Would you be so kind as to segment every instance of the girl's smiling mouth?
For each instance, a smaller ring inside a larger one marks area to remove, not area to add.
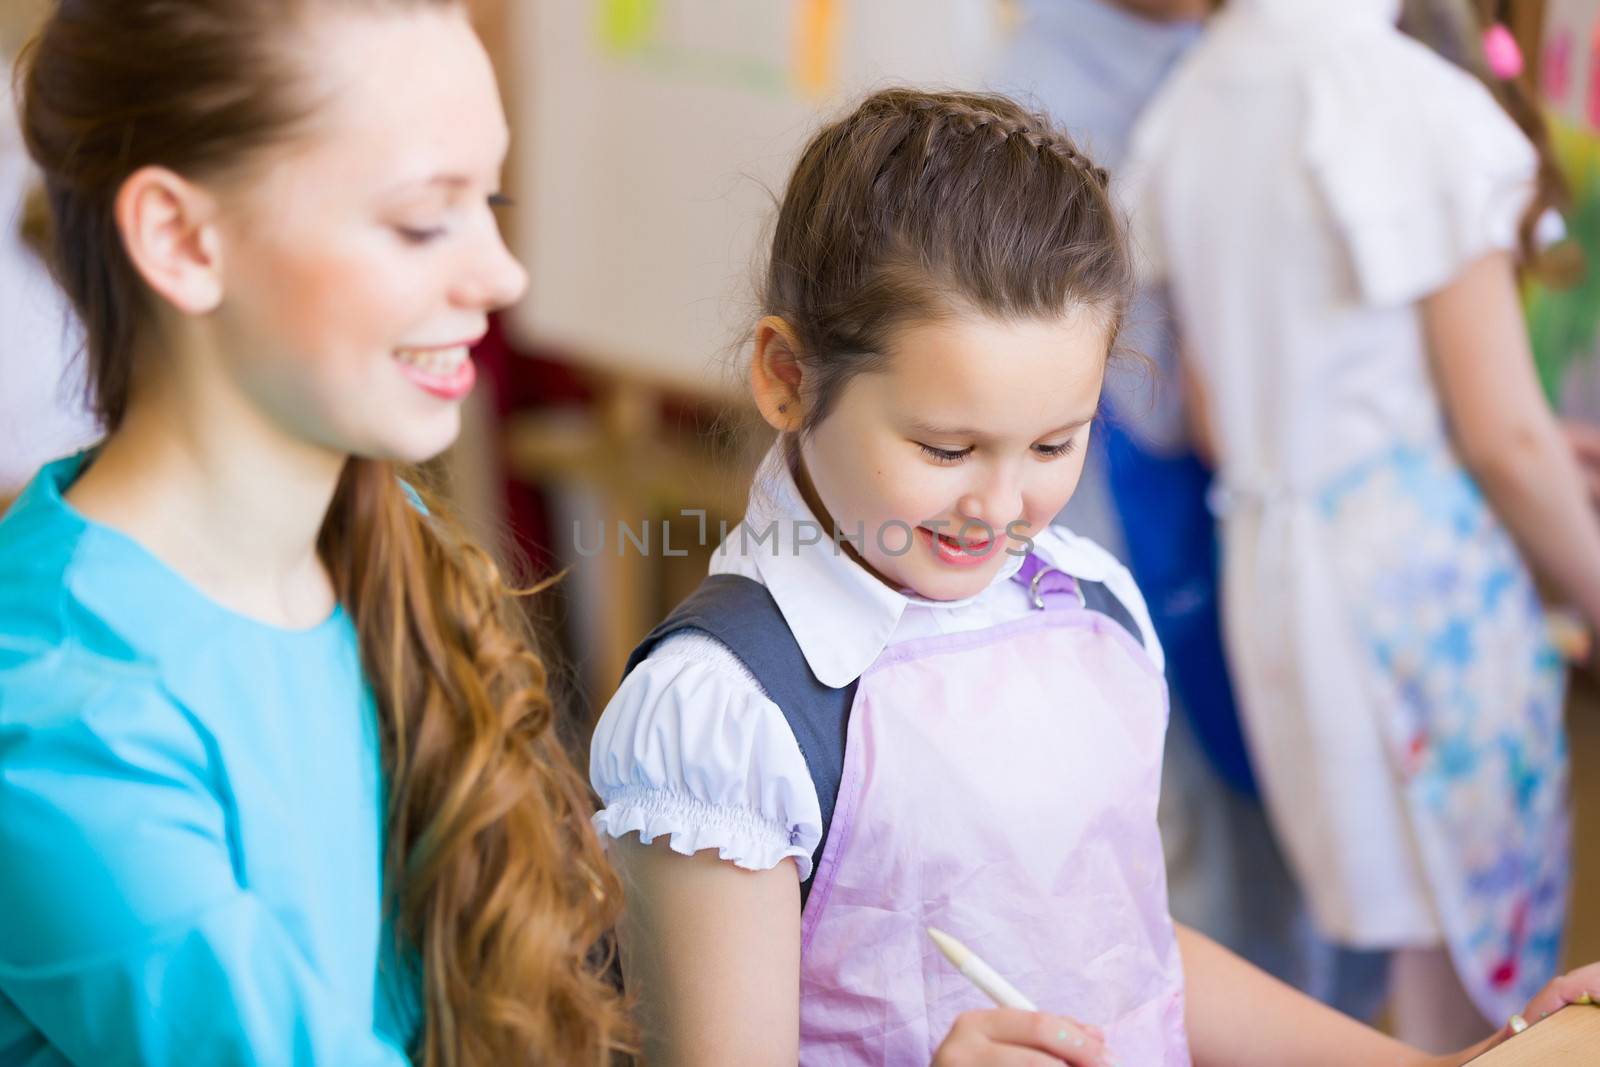
[[[991,534],[980,538],[962,538],[936,532],[924,526],[919,526],[916,530],[917,536],[925,542],[933,556],[941,562],[952,566],[965,567],[975,566],[983,563],[991,556],[998,542]]]

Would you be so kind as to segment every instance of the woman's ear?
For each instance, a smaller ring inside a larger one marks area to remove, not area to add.
[[[118,192],[114,206],[115,220],[129,259],[149,287],[178,310],[189,315],[206,315],[220,304],[223,292],[219,233],[216,226],[217,205],[213,195],[167,168],[146,165],[128,177]]]
[[[751,374],[751,388],[757,406],[766,422],[780,432],[787,433],[797,432],[805,422],[802,395],[803,369],[800,356],[801,348],[793,330],[785,320],[776,316],[766,316],[756,326]]]

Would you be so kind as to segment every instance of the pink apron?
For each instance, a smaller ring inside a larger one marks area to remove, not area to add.
[[[843,776],[832,824],[802,918],[801,1062],[808,1067],[925,1067],[959,1013],[994,1005],[944,960],[924,931],[934,925],[965,943],[1042,1008],[1105,1028],[1112,1053],[1127,1067],[1188,1067],[1181,961],[1169,912],[1156,812],[1167,709],[1165,681],[1144,650],[1117,622],[1083,607],[1074,583],[1058,572],[1046,572],[1059,589],[1034,598],[1043,609],[997,628],[906,642],[888,649],[861,678],[849,721]]]

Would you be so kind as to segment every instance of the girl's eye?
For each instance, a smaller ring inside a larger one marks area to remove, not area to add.
[[[504,194],[497,193],[489,195],[488,202],[489,206],[494,209],[509,208],[515,205],[515,201],[510,197]]]
[[[1059,444],[1050,446],[1040,445],[1034,446],[1035,452],[1044,458],[1053,459],[1069,454],[1073,450],[1075,442],[1073,438]]]
[[[942,449],[918,442],[918,447],[931,458],[940,463],[953,464],[965,459],[973,451],[971,447],[957,451]]]

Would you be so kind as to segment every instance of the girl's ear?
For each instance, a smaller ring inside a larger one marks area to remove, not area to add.
[[[780,432],[787,433],[797,432],[804,423],[802,395],[803,370],[800,358],[801,349],[793,330],[785,320],[776,316],[766,316],[756,326],[751,374],[751,388],[756,404],[766,422]]]
[[[216,202],[207,191],[168,169],[147,165],[126,178],[114,202],[115,219],[129,259],[148,286],[185,315],[203,315],[215,310],[223,297],[220,248],[215,222]]]

